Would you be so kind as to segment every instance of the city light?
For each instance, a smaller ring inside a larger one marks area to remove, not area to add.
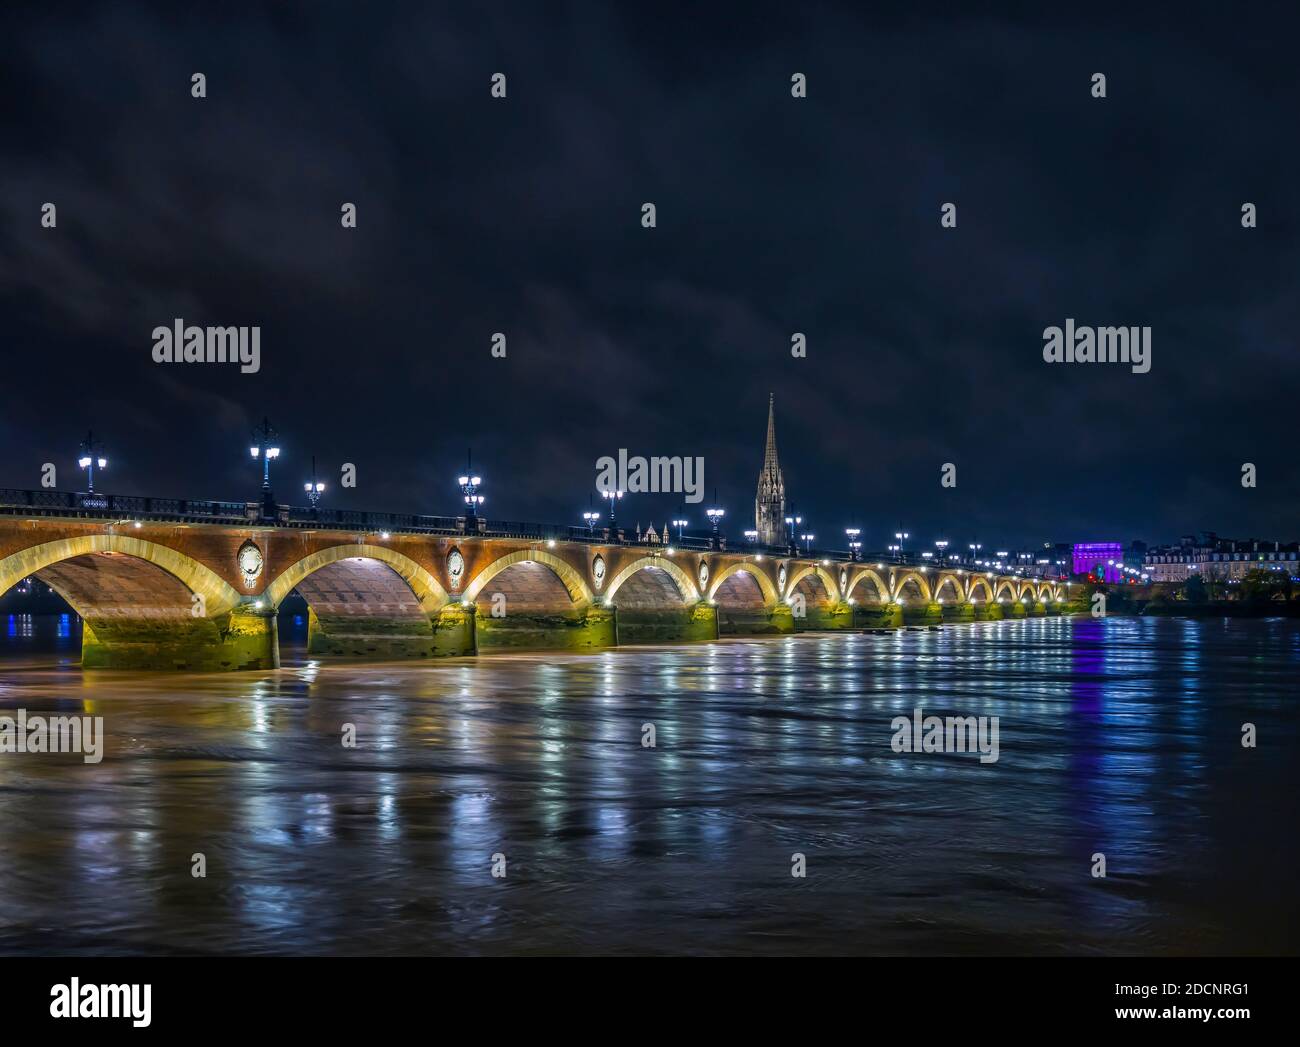
[[[107,465],[107,458],[100,452],[101,444],[94,437],[93,432],[88,432],[86,440],[82,442],[81,447],[82,456],[77,460],[80,468],[87,470],[87,494],[94,494],[94,472],[95,468],[105,469]]]

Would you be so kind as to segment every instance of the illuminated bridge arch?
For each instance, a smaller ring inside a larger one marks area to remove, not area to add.
[[[191,615],[191,594],[202,596],[204,617],[213,618],[225,614],[241,602],[241,593],[212,570],[189,556],[162,545],[137,538],[112,534],[97,534],[68,538],[38,545],[0,559],[0,595],[25,577],[38,574],[85,619],[115,600],[120,606],[113,606],[113,612],[136,612],[140,617],[161,609],[170,614]],[[149,607],[148,598],[157,597],[158,607]],[[151,564],[165,574],[152,571],[142,564]]]
[[[503,555],[482,568],[466,587],[464,598],[467,602],[475,602],[487,584],[504,571],[517,564],[534,563],[543,565],[551,570],[567,591],[571,601],[576,604],[590,604],[594,599],[592,591],[579,571],[562,559],[542,550],[529,548]]]
[[[792,596],[796,590],[797,586],[805,579],[811,577],[819,579],[825,590],[827,600],[833,603],[839,600],[838,586],[832,574],[820,565],[805,565],[798,569],[789,578],[787,582],[787,597]]]
[[[766,573],[754,564],[742,561],[726,567],[715,577],[709,590],[709,598],[716,601],[719,590],[728,580],[739,574],[744,574],[753,579],[759,588],[764,602],[770,607],[778,604],[780,597],[775,586]]]
[[[953,575],[944,575],[937,580],[934,592],[935,602],[945,598],[945,590],[955,602],[960,602],[965,598],[959,585],[957,577]]]
[[[691,576],[668,557],[646,556],[637,559],[625,566],[610,580],[606,593],[607,601],[612,602],[620,589],[640,571],[656,569],[665,573],[674,582],[682,603],[693,603],[700,599],[699,592]]]
[[[883,577],[873,568],[863,568],[851,577],[845,598],[852,597],[862,582],[866,581],[869,585],[879,603],[887,603],[891,597],[888,585]]]
[[[294,589],[304,585],[312,575],[321,570],[347,560],[378,561],[390,568],[406,583],[423,612],[430,615],[449,602],[448,594],[433,575],[413,560],[394,550],[383,546],[349,544],[330,547],[304,557],[287,568],[267,587],[264,596],[272,608],[277,608]],[[310,595],[304,591],[304,596],[311,602]]]
[[[923,599],[927,604],[933,602],[930,586],[924,574],[916,571],[906,571],[896,576],[893,596],[896,600],[902,596],[904,587],[909,581],[914,582]]]
[[[1023,601],[1026,596],[1030,597],[1031,601],[1037,601],[1039,596],[1039,587],[1032,581],[1027,580],[1020,585],[1018,589],[1019,598]]]
[[[982,588],[984,602],[991,603],[996,599],[993,587],[987,577],[983,575],[972,576],[969,582],[966,591],[967,600],[972,603],[976,602],[976,591]]]
[[[1000,599],[1004,597],[1014,600],[1018,599],[1016,587],[1012,581],[1008,579],[1002,579],[996,584],[995,591],[995,598]]]

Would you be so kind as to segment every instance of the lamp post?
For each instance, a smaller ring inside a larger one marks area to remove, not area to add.
[[[93,484],[94,471],[97,466],[101,469],[106,468],[107,460],[102,453],[102,444],[94,438],[93,432],[88,432],[87,438],[81,445],[81,456],[78,460],[79,467],[87,470],[87,494],[94,494]]]
[[[815,539],[815,534],[811,533],[801,533],[800,538],[805,542],[805,555],[810,551],[810,542]]]
[[[609,508],[607,524],[607,540],[613,542],[619,540],[619,533],[616,528],[616,517],[615,508],[618,501],[624,497],[624,492],[620,490],[605,490],[600,493],[609,501]]]
[[[787,526],[788,540],[788,547],[791,555],[797,554],[797,537],[795,529],[802,523],[802,516],[795,515],[785,517],[785,522]]]
[[[688,524],[688,520],[681,518],[676,518],[672,520],[672,525],[678,529],[679,544],[682,540],[684,527]]]
[[[253,443],[250,447],[250,455],[256,461],[259,457],[263,462],[262,495],[262,511],[264,517],[274,517],[276,508],[270,482],[270,462],[280,456],[280,449],[276,440],[277,435],[269,424],[269,420],[264,417],[262,425],[252,433]]]
[[[942,567],[945,557],[945,551],[948,545],[950,544],[948,540],[936,540],[934,543],[937,549],[939,550],[937,558]]]
[[[725,513],[724,509],[715,507],[706,510],[706,514],[710,520],[712,525],[712,548],[716,549],[720,548],[720,539],[719,528],[721,520]]]
[[[909,532],[895,532],[895,537],[899,544],[895,548],[897,552],[897,558],[901,563],[903,559],[903,541],[911,536]]]
[[[748,543],[752,545],[757,544],[758,536],[758,530],[745,530],[743,533]]]
[[[466,533],[477,533],[480,525],[478,511],[486,499],[477,492],[482,483],[481,477],[469,472],[458,477],[458,484],[462,492],[466,508]],[[467,466],[473,459],[467,455]]]
[[[312,464],[311,480],[303,485],[310,503],[313,515],[317,513],[319,500],[326,487],[325,483],[318,480],[316,470],[316,462],[313,455]]]
[[[620,490],[606,490],[601,492],[603,497],[609,500],[608,525],[612,535],[616,521],[615,507],[617,502],[624,497],[624,492]]]
[[[846,528],[845,532],[849,540],[849,554],[851,562],[856,562],[858,557],[861,546],[861,541],[859,540],[860,528]]]
[[[595,523],[599,518],[599,513],[592,511],[584,511],[582,515],[589,532],[589,535],[593,533]]]

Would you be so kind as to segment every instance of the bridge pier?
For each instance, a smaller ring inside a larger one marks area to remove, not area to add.
[[[932,602],[926,603],[905,604],[901,609],[904,625],[919,625],[940,624],[942,620],[942,605]]]
[[[753,608],[749,607],[735,608],[719,605],[717,609],[719,626],[718,632],[720,636],[753,636],[789,634],[796,631],[795,621],[791,607],[787,604],[779,603],[771,607]]]
[[[478,618],[475,624],[476,650],[482,652],[509,649],[546,650],[590,650],[617,646],[616,610],[611,607],[591,604],[584,607],[566,611],[512,611],[498,618],[489,614]]]
[[[82,667],[89,669],[182,670],[196,672],[275,669],[279,667],[279,643],[274,613],[238,607],[227,614],[213,619],[171,616],[152,618],[109,617],[83,620]]]
[[[806,612],[802,617],[792,617],[792,623],[795,631],[835,631],[852,629],[854,620],[854,609],[845,602],[839,601],[832,604],[821,606],[807,605]]]
[[[622,645],[710,641],[719,636],[719,609],[703,600],[679,609],[655,609],[633,608],[617,610],[617,644]]]

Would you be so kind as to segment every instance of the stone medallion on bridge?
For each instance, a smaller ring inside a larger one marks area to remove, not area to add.
[[[787,573],[786,566],[783,564],[778,567],[778,587],[782,594],[785,592],[787,579]]]
[[[606,565],[604,559],[601,555],[596,555],[592,564],[592,573],[595,586],[598,591],[602,587],[606,574]]]
[[[839,588],[842,595],[847,593],[848,589],[848,573],[847,569],[841,569],[839,576]]]
[[[249,540],[241,545],[237,553],[237,562],[244,584],[248,589],[254,586],[264,567],[264,556],[257,544]]]
[[[447,559],[447,568],[450,582],[452,589],[458,589],[464,574],[465,564],[464,558],[458,549],[453,548],[449,553]]]
[[[708,563],[702,560],[699,565],[698,570],[698,574],[699,584],[701,592],[707,589],[708,580],[710,575]]]

